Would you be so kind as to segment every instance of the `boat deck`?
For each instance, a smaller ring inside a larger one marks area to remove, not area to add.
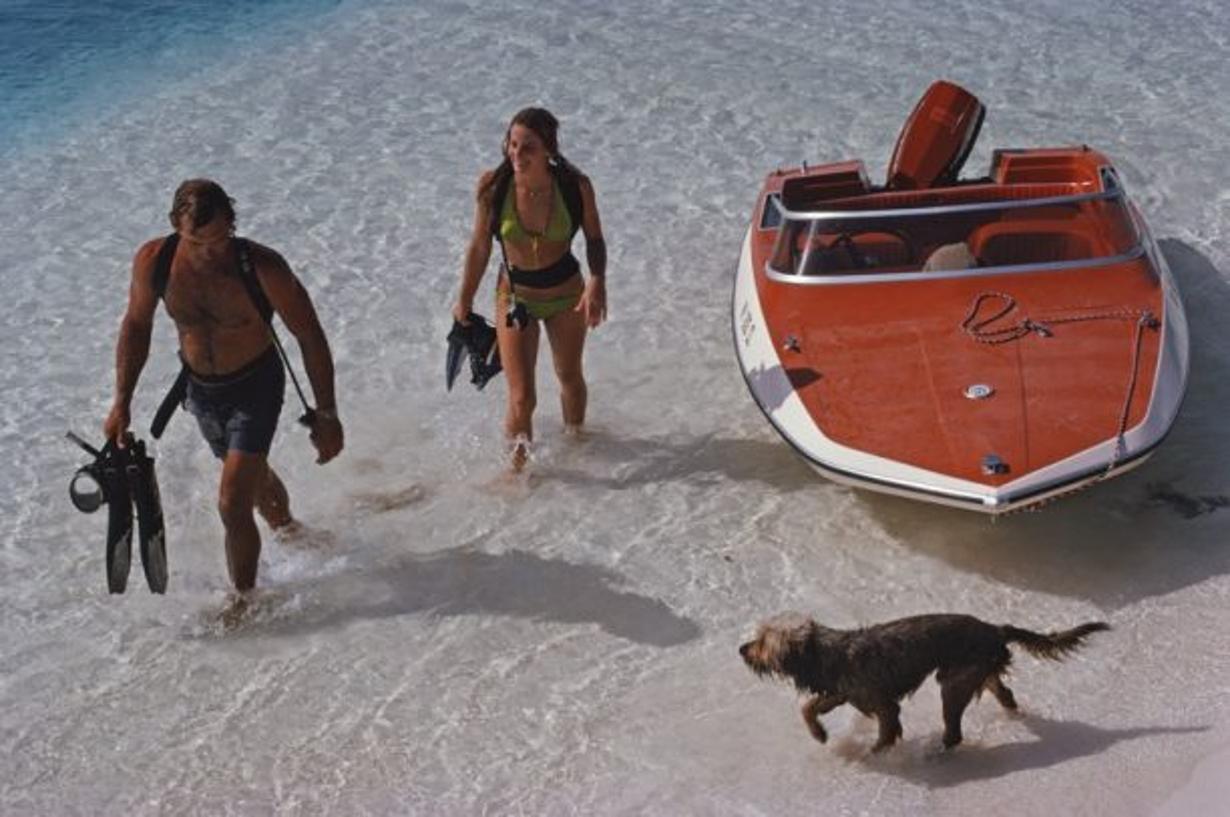
[[[1160,348],[1157,328],[1137,327],[1141,314],[1162,315],[1162,291],[1146,260],[1096,269],[1049,270],[997,276],[930,279],[923,277],[839,287],[796,287],[758,276],[758,293],[783,367],[802,402],[825,436],[841,445],[958,478],[997,486],[1111,438],[1117,434],[1133,380],[1126,427],[1139,423],[1147,410]],[[980,463],[987,454],[996,454],[1008,467],[1006,474],[983,474]],[[1006,295],[1016,304],[1012,312],[974,332],[969,329],[1009,305]],[[967,390],[980,384],[994,391],[985,399],[969,399]],[[1023,329],[1026,318],[1048,329],[1049,334]]]

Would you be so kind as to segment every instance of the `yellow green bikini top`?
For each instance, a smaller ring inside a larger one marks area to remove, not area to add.
[[[509,184],[500,214],[499,233],[503,241],[522,241],[528,239],[544,238],[551,241],[569,242],[574,233],[570,215],[559,185],[553,179],[552,187],[554,198],[552,205],[550,219],[546,229],[541,235],[526,231],[520,222],[515,205],[515,185]]]

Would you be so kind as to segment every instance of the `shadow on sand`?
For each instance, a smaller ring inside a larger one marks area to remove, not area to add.
[[[1226,406],[1230,404],[1230,349],[1223,340],[1225,316],[1230,314],[1230,287],[1207,257],[1180,241],[1164,240],[1160,245],[1180,285],[1190,328],[1191,364],[1186,399],[1172,432],[1149,461],[1135,471],[1044,508],[1041,512],[1015,515],[995,521],[973,514],[860,491],[867,508],[884,529],[912,548],[930,554],[962,570],[980,573],[1010,585],[1087,599],[1107,610],[1172,591],[1230,571],[1230,552],[1223,528],[1230,520],[1229,499],[1223,495],[1230,458],[1230,436],[1222,432]]]
[[[622,577],[601,567],[547,559],[522,551],[487,553],[467,545],[420,556],[407,556],[392,562],[283,587],[303,600],[300,607],[290,615],[244,627],[244,635],[291,636],[344,626],[354,621],[391,618],[422,612],[440,616],[485,615],[574,624],[592,623],[611,634],[634,642],[662,648],[676,646],[697,638],[701,630],[695,622],[675,614],[663,601],[618,588]]]
[[[988,747],[963,746],[950,753],[938,750],[938,735],[934,752],[927,751],[920,763],[917,756],[867,755],[861,760],[867,767],[932,788],[943,788],[1051,767],[1082,757],[1099,754],[1118,742],[1166,734],[1187,734],[1208,731],[1209,727],[1143,727],[1124,729],[1103,729],[1076,722],[1055,721],[1035,715],[1024,714],[1017,717],[1037,739]]]

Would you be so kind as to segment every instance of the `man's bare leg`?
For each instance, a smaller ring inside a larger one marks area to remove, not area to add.
[[[273,469],[266,463],[266,474],[263,486],[257,497],[256,507],[261,516],[271,528],[276,529],[282,528],[295,522],[290,511],[288,493],[283,483]]]
[[[255,587],[261,544],[260,535],[254,520],[253,512],[258,493],[265,487],[268,470],[265,455],[230,450],[224,461],[219,496],[219,512],[225,528],[225,543],[229,573],[234,587],[242,593]]]

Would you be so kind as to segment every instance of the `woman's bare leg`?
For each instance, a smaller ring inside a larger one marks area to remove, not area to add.
[[[587,328],[584,314],[570,309],[546,320],[546,330],[553,358],[554,368],[560,384],[562,411],[565,428],[578,431],[585,421],[587,405],[587,387],[583,373],[582,360]]]
[[[536,405],[535,366],[537,355],[540,332],[537,321],[532,321],[523,329],[515,325],[509,327],[504,317],[507,311],[508,297],[507,292],[501,291],[497,297],[497,312],[495,319],[500,357],[508,387],[508,401],[504,427],[507,438],[515,442],[521,436],[527,441],[533,438],[532,416]],[[520,470],[529,451],[514,452],[514,470]]]

